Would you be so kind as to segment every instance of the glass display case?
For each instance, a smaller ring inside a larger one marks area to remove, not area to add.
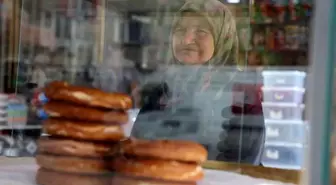
[[[18,184],[41,185],[93,184],[97,185],[118,184],[234,184],[299,184],[324,185],[334,183],[336,169],[333,144],[334,98],[335,23],[336,2],[329,0],[322,1],[304,0],[191,0],[181,1],[147,0],[136,1],[96,0],[71,0],[53,1],[29,0],[2,0],[0,4],[1,43],[0,146],[0,179]]]

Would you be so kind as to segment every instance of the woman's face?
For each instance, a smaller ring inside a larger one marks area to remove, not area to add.
[[[172,41],[173,51],[174,57],[179,61],[188,64],[203,64],[210,60],[214,53],[214,40],[209,23],[207,21],[205,18],[195,13],[184,13],[183,16],[177,24],[173,29],[173,37]]]

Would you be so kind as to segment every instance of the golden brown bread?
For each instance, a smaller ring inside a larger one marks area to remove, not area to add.
[[[69,139],[59,138],[55,138],[43,137],[38,140],[38,149],[39,153],[44,153],[51,154],[68,156],[87,157],[94,157],[98,158],[103,157],[108,157],[115,156],[119,151],[119,145],[116,143],[107,144],[91,142],[87,141],[81,141]]]
[[[98,89],[70,85],[65,82],[56,81],[47,85],[44,90],[47,97],[52,100],[57,100],[70,102],[82,105],[85,105],[95,107],[99,107],[113,109],[127,110],[132,108],[132,99],[127,95],[119,93],[110,93],[104,92]]]
[[[39,185],[110,185],[111,183],[111,176],[107,175],[82,175],[78,174],[66,173],[58,172],[42,168],[40,168],[37,173],[36,176],[36,183]]]
[[[109,163],[108,162],[105,158],[105,160],[101,159],[83,158],[66,156],[60,156],[44,154],[38,154],[36,157],[37,164],[41,167],[51,170],[59,172],[77,173],[82,174],[106,174],[110,172],[109,168],[105,165]]]
[[[111,185],[196,185],[196,182],[184,182],[172,181],[156,180],[147,178],[135,177],[128,176],[117,174],[112,177]]]
[[[196,164],[165,160],[150,159],[130,158],[126,158],[121,156],[114,159],[111,165],[112,169],[122,174],[139,177],[144,177],[162,180],[175,181],[194,182],[202,179],[204,175],[203,172],[202,167]]]
[[[118,111],[109,111],[86,107],[75,105],[59,102],[49,102],[43,106],[43,110],[51,117],[56,118],[64,118],[73,120],[92,121],[108,123],[117,123],[121,124],[129,122],[128,121],[128,115],[126,112]]]
[[[197,143],[189,141],[167,140],[147,140],[133,139],[129,139],[121,142],[121,149],[123,153],[131,156],[146,157],[159,159],[172,160],[190,162],[201,163],[207,160],[207,150],[201,145]]]
[[[106,124],[83,124],[80,122],[66,120],[50,119],[46,119],[43,124],[43,129],[45,133],[55,136],[66,137],[76,139],[86,140],[99,141],[118,141],[124,138],[124,133],[122,128],[120,125]]]

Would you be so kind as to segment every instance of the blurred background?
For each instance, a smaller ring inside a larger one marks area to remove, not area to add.
[[[0,155],[13,156],[33,156],[36,152],[36,140],[41,134],[41,122],[35,115],[35,108],[40,104],[37,100],[44,85],[52,80],[64,80],[74,84],[105,88],[104,81],[116,77],[108,75],[118,73],[105,70],[105,66],[121,67],[130,73],[129,78],[140,84],[152,77],[154,71],[158,71],[169,60],[169,39],[170,25],[174,14],[184,2],[183,0],[170,1],[166,0],[41,0],[0,0],[0,7],[1,16],[0,21],[1,30],[0,41],[0,75],[0,89],[2,93],[0,97],[0,133]],[[221,0],[227,4],[236,17],[240,45],[239,59],[246,69],[258,70],[260,74],[257,80],[262,84],[263,78],[261,72],[270,68],[275,69],[288,69],[292,71],[298,70],[303,71],[304,75],[293,73],[285,73],[280,75],[294,80],[288,92],[299,99],[297,103],[301,105],[305,100],[304,92],[305,74],[308,67],[308,49],[310,44],[311,18],[314,12],[314,3],[309,0]],[[283,143],[285,139],[287,144],[279,146],[273,145],[265,149],[264,165],[274,167],[293,169],[300,169],[303,164],[304,147],[297,149],[296,145],[302,146],[306,144],[296,142],[296,135],[308,136],[302,111],[294,115],[293,120],[287,121],[285,126],[275,120],[284,119],[274,114],[274,110],[270,110],[270,119],[275,119],[267,129],[269,141]],[[277,102],[281,100],[272,100],[273,88],[264,91],[264,100]],[[275,80],[280,76],[272,74],[268,79]],[[127,87],[124,92],[131,93]],[[289,111],[297,108],[295,104]]]

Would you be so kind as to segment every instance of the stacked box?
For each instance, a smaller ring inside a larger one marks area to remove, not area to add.
[[[305,90],[304,85],[306,73],[299,71],[263,71],[262,76],[263,74],[264,87],[262,88],[263,92],[263,110],[265,119],[266,133],[266,141],[262,161],[263,166],[290,169],[301,169],[303,164],[303,154],[307,139],[307,126],[303,118],[303,114],[305,106],[304,101]]]

